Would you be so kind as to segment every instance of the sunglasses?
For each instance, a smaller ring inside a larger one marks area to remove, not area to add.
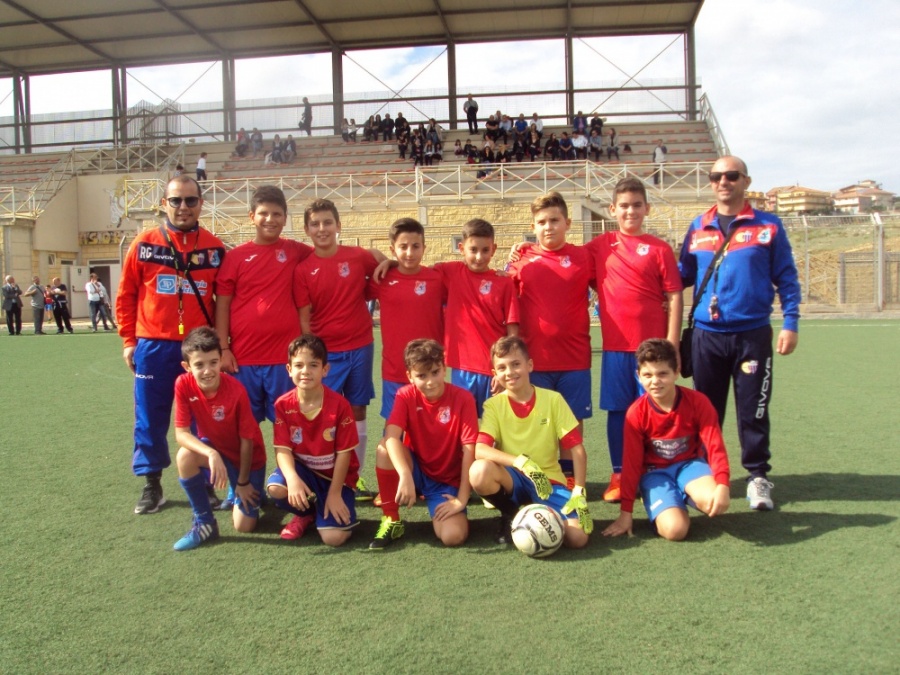
[[[730,182],[735,182],[744,175],[741,171],[731,170],[733,171],[719,172],[709,172],[709,180],[713,183],[719,183],[723,176]]]
[[[166,197],[167,204],[176,209],[181,207],[183,202],[187,207],[192,208],[196,207],[200,202],[200,197],[191,196],[186,198],[178,197]]]

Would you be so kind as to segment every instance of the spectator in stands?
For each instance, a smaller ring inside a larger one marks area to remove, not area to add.
[[[501,118],[499,124],[499,130],[504,143],[509,143],[509,139],[512,134],[513,124],[512,120],[510,119],[508,115],[504,114]]]
[[[573,143],[567,132],[563,131],[559,140],[558,158],[563,161],[575,159],[575,151]]]
[[[530,161],[539,161],[541,154],[541,143],[540,139],[535,132],[532,132],[526,146],[526,151],[529,155]]]
[[[580,109],[573,119],[573,133],[579,133],[583,135],[587,133],[588,124],[586,117]]]
[[[525,118],[524,113],[520,113],[519,117],[515,121],[513,125],[514,138],[521,140],[523,143],[527,143],[529,139],[528,131],[529,125]]]
[[[559,157],[559,143],[555,133],[551,132],[549,137],[544,146],[544,161],[556,161]]]
[[[526,144],[522,143],[519,139],[514,140],[512,145],[511,152],[512,156],[514,157],[516,162],[522,162],[526,153]]]
[[[500,164],[506,164],[512,162],[512,154],[506,144],[501,143],[495,152],[495,163]]]
[[[409,141],[409,137],[407,131],[397,131],[397,140],[399,156],[399,159],[406,159],[406,155]]]
[[[351,118],[348,130],[351,142],[356,143],[357,141],[358,126],[357,125],[354,118]]]
[[[175,168],[174,174],[172,175],[176,176],[180,176],[185,173],[184,172],[184,167],[182,164],[178,163]]]
[[[382,132],[384,141],[388,141],[393,140],[394,136],[394,121],[391,117],[389,113],[386,113],[381,125]]]
[[[424,149],[424,160],[426,166],[432,166],[435,149],[433,143],[429,140],[426,139]]]
[[[572,141],[573,148],[575,152],[575,159],[587,159],[587,155],[589,144],[589,142],[585,134],[577,132],[573,134]]]
[[[472,157],[473,159],[474,154],[477,154],[477,150],[473,144],[472,145],[471,139],[467,138],[464,145],[463,150],[464,155],[469,163],[474,163]]]
[[[605,140],[597,128],[591,128],[591,135],[589,139],[589,149],[593,154],[594,158],[594,162],[599,163],[604,151],[603,144]]]
[[[296,142],[291,133],[287,137],[282,146],[282,159],[283,163],[288,164],[292,163],[297,158],[297,151]]]
[[[303,105],[301,118],[299,126],[301,130],[306,131],[307,135],[311,137],[312,118],[313,120],[312,108],[307,97],[302,98]]]
[[[363,126],[364,142],[368,142],[373,140],[373,136],[375,136],[375,140],[377,140],[377,135],[374,129],[374,117],[370,115],[370,117],[366,121]]]
[[[467,99],[463,105],[463,110],[466,115],[470,135],[471,134],[476,134],[478,130],[477,118],[478,106],[477,102],[473,98],[471,94],[469,94]]]
[[[5,278],[5,283],[2,288],[2,309],[6,314],[6,318],[9,335],[21,335],[21,331],[22,321],[21,317],[22,301],[21,299],[22,293],[21,289],[16,282],[14,276],[8,275]]]
[[[652,160],[657,166],[657,167],[653,174],[654,184],[659,185],[663,174],[664,164],[666,163],[667,155],[667,149],[662,139],[659,139],[653,151]]]
[[[540,140],[543,136],[543,131],[544,125],[537,112],[534,112],[531,121],[531,125],[537,133]]]
[[[484,138],[490,139],[492,142],[496,142],[499,136],[499,120],[495,119],[494,115],[490,115],[485,123],[485,127]]]
[[[603,125],[605,121],[605,118],[600,118],[597,112],[595,112],[592,117],[590,121],[590,130],[592,131],[596,129],[598,131],[598,135],[602,137],[603,135]]]
[[[196,171],[197,182],[206,181],[207,179],[206,165],[208,153],[206,152],[201,152],[200,156],[197,162]]]
[[[410,132],[410,126],[408,121],[404,117],[402,112],[398,112],[396,116],[394,128],[395,133],[399,138],[400,132],[405,132],[408,136]]]
[[[424,134],[418,129],[414,130],[414,131],[410,141],[411,148],[410,153],[414,166],[424,166]]]
[[[246,155],[249,145],[249,138],[244,128],[242,127],[237,134],[236,145],[232,157],[243,157]]]
[[[443,144],[443,129],[439,123],[438,124],[434,118],[430,118],[428,126],[426,130],[426,139],[431,141],[435,148],[438,146]]]
[[[380,133],[381,135],[383,131],[382,124],[382,119],[380,114],[376,114],[372,127],[375,142],[379,141]]]
[[[270,150],[265,156],[264,161],[264,165],[282,164],[282,143],[279,134],[275,134]]]
[[[494,154],[491,147],[485,146],[479,154],[478,159],[479,169],[476,174],[477,178],[481,179],[485,178],[491,174],[493,170],[491,166],[494,162]]]
[[[461,157],[465,155],[465,153],[460,139],[456,139],[454,143],[454,155],[457,157]]]
[[[443,145],[442,143],[434,144],[434,150],[432,160],[434,164],[438,164],[442,161]]]
[[[341,131],[342,140],[346,143],[350,143],[350,127],[349,122],[347,118],[342,118]]]
[[[618,162],[619,160],[619,152],[618,137],[615,128],[610,127],[606,134],[606,153],[609,162],[614,154]]]
[[[250,135],[250,142],[254,160],[263,152],[263,135],[255,126]]]

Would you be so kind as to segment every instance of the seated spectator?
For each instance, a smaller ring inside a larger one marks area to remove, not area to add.
[[[590,121],[590,130],[592,131],[596,129],[598,131],[598,135],[602,137],[603,135],[603,125],[606,119],[607,118],[600,118],[598,113],[594,113],[594,114]]]
[[[413,134],[410,141],[411,149],[411,157],[415,166],[424,166],[424,135],[417,128]]]
[[[504,114],[501,118],[499,124],[499,131],[504,143],[508,143],[511,135],[512,135],[513,123],[509,116]]]
[[[179,164],[176,164],[175,170],[173,174],[174,177],[177,177],[183,175],[185,171],[184,167],[181,163],[177,163]]]
[[[286,141],[283,142],[282,147],[282,162],[286,164],[292,163],[297,158],[297,151],[296,142],[291,134],[288,134]]]
[[[607,131],[606,140],[606,151],[608,162],[612,157],[614,153],[617,161],[619,160],[619,143],[615,128],[611,128]]]
[[[363,126],[364,142],[369,142],[377,139],[377,133],[374,120],[374,116],[370,116]]]
[[[276,134],[273,139],[272,145],[270,151],[265,156],[264,161],[264,165],[273,165],[282,163],[282,143],[279,134]]]
[[[442,161],[442,153],[443,143],[434,144],[434,151],[432,160],[436,165]]]
[[[395,134],[399,135],[402,132],[406,133],[408,138],[410,131],[410,126],[408,122],[404,117],[402,112],[398,112],[396,116],[394,127]]]
[[[249,146],[249,138],[244,128],[241,128],[237,135],[235,148],[232,157],[244,157],[247,153]]]
[[[604,151],[603,142],[604,144],[604,139],[598,129],[594,128],[591,131],[591,135],[589,139],[589,150],[594,154],[594,161],[599,163]]]
[[[526,150],[530,158],[530,161],[538,161],[541,154],[541,144],[540,139],[535,132],[532,132],[526,146]]]
[[[476,174],[477,178],[481,179],[489,176],[492,172],[491,166],[494,162],[494,154],[491,148],[485,146],[478,157],[478,165],[481,167]]]
[[[355,119],[351,118],[350,123],[348,129],[349,136],[351,141],[355,143],[357,140],[358,127],[355,121]]]
[[[544,157],[545,161],[556,161],[559,157],[559,142],[555,135],[552,131],[544,147]]]
[[[513,123],[514,138],[519,139],[524,142],[528,142],[528,131],[529,125],[524,116],[524,113],[520,113],[519,118]]]
[[[499,121],[495,119],[494,115],[490,115],[485,123],[485,127],[484,138],[488,138],[493,141],[496,142],[499,136]]]
[[[343,118],[341,126],[341,134],[342,138],[345,143],[350,143],[350,128],[349,122],[347,118]]]
[[[383,140],[386,141],[393,140],[394,136],[394,122],[389,113],[386,113],[384,118],[381,124],[381,128],[383,136]]]
[[[432,166],[433,159],[434,153],[434,146],[431,140],[426,139],[424,149],[424,161],[426,166]]]
[[[495,163],[500,164],[506,164],[512,162],[512,154],[508,148],[505,144],[501,143],[496,150],[494,155],[494,159]]]
[[[582,111],[580,109],[573,119],[573,132],[583,134],[587,132],[588,125],[587,120]]]
[[[561,137],[559,141],[558,158],[563,161],[575,159],[575,151],[573,143],[567,132],[562,132]]]
[[[444,139],[443,136],[443,128],[434,118],[430,118],[428,126],[426,130],[426,138],[432,141],[433,145],[443,144]]]
[[[263,151],[263,135],[255,126],[250,136],[250,143],[253,154],[253,158],[257,158]]]
[[[465,156],[469,164],[475,163],[475,158],[477,155],[477,148],[472,144],[470,139],[467,139],[463,148]]]
[[[407,133],[404,131],[397,133],[397,140],[399,156],[399,159],[406,159],[406,155],[409,142],[409,138]]]
[[[382,121],[380,114],[376,114],[372,127],[375,142],[378,142],[380,136],[383,132]]]
[[[573,148],[575,152],[575,159],[587,159],[587,155],[589,143],[587,138],[583,133],[573,133],[572,142]]]
[[[460,139],[456,139],[454,146],[454,155],[458,157],[464,156],[465,152]]]
[[[539,118],[538,113],[534,112],[532,118],[531,125],[538,134],[539,140],[543,135],[543,130],[544,126],[542,120]]]
[[[517,138],[513,143],[511,151],[512,156],[514,157],[516,162],[522,162],[526,153],[526,145],[519,140]]]
[[[495,145],[494,141],[490,138],[486,136],[485,136],[483,141],[482,148],[482,149],[487,148],[493,151]]]

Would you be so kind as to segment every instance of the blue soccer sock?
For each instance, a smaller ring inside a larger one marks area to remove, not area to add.
[[[311,503],[309,509],[305,510],[301,510],[294,507],[290,504],[287,498],[281,499],[276,499],[272,498],[272,502],[276,507],[280,509],[298,516],[313,515],[315,514],[315,508]]]
[[[211,523],[215,521],[210,504],[209,497],[206,490],[207,480],[202,472],[187,479],[180,478],[179,481],[187,496],[197,521],[204,523]]]
[[[610,459],[613,473],[621,473],[624,441],[624,431],[626,411],[622,410],[616,410],[607,412],[607,436]]]

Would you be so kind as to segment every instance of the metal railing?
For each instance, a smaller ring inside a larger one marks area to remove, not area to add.
[[[731,154],[721,126],[718,121],[708,96],[705,92],[699,99],[699,110],[700,118],[705,121],[715,145],[719,157]]]

